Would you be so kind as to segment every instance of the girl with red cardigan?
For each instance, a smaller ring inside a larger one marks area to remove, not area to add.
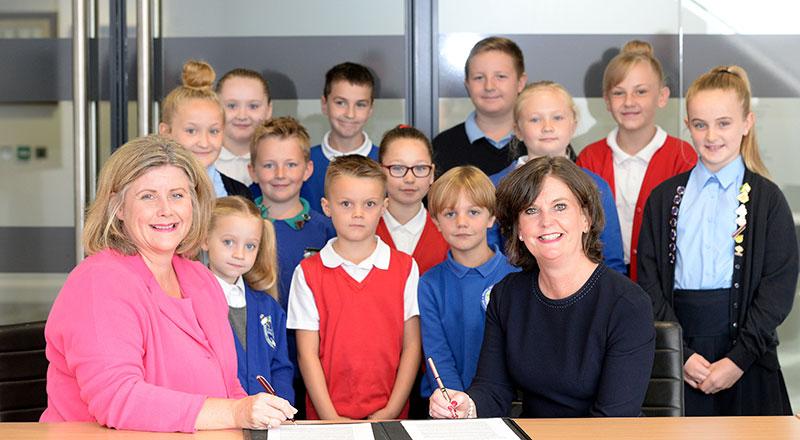
[[[665,86],[664,75],[660,62],[653,56],[653,47],[648,43],[635,40],[625,44],[621,52],[607,66],[603,80],[603,98],[609,111],[618,125],[606,138],[586,146],[577,159],[577,164],[599,175],[608,182],[614,195],[622,234],[625,263],[629,265],[628,275],[635,281],[637,277],[636,265],[637,247],[643,209],[651,190],[667,178],[690,169],[697,163],[697,155],[689,144],[670,136],[654,123],[657,110],[666,106],[669,96],[669,88]]]
[[[434,224],[422,201],[434,179],[433,151],[430,142],[424,134],[415,128],[401,125],[386,132],[380,144],[378,156],[387,178],[388,206],[377,227],[377,235],[392,248],[410,254],[418,263],[420,275],[445,260],[449,246]]]

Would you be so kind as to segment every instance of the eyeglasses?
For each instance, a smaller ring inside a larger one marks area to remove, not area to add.
[[[387,169],[392,177],[401,178],[407,176],[409,169],[415,177],[419,178],[428,177],[430,174],[432,169],[432,165],[416,165],[411,167],[403,165],[389,165],[381,164],[382,167]]]

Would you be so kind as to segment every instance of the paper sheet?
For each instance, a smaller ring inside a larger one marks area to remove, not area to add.
[[[347,424],[291,425],[282,425],[278,428],[269,430],[268,436],[269,440],[313,440],[317,439],[322,440],[374,440],[372,428],[370,423],[359,423],[355,424]]]
[[[501,418],[489,418],[487,419],[437,420],[422,420],[416,421],[408,420],[400,422],[413,440],[444,440],[449,439],[472,440],[519,440],[518,436]]]

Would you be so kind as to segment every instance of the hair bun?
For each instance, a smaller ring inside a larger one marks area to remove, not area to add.
[[[207,62],[190,60],[183,65],[182,78],[184,86],[200,89],[211,89],[214,83],[215,77],[215,73],[212,67]]]
[[[653,48],[650,43],[644,41],[638,40],[631,40],[624,45],[621,50],[621,53],[640,55],[643,55],[653,57],[654,53]]]

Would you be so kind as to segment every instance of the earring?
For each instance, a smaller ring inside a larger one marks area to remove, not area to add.
[[[519,235],[519,239],[520,241],[524,241],[523,236],[521,235]]]

